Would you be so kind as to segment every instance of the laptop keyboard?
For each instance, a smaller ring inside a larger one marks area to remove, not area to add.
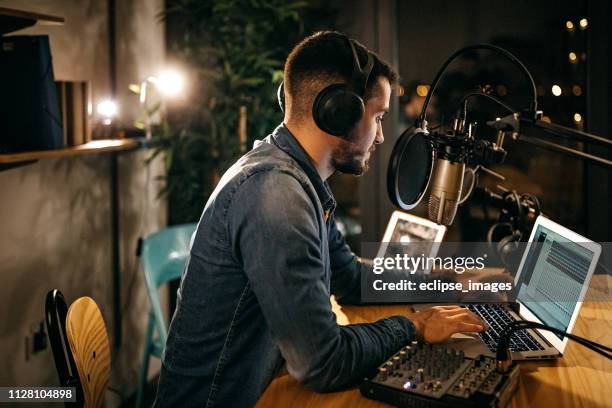
[[[491,352],[496,352],[499,338],[505,327],[515,320],[504,308],[502,305],[494,304],[472,304],[467,306],[467,308],[482,318],[489,325],[489,329],[478,334]],[[545,350],[526,330],[517,330],[512,336],[510,342],[510,350],[514,352]]]

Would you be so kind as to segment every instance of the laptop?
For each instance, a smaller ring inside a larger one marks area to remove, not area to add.
[[[495,355],[500,334],[507,325],[515,320],[524,320],[542,323],[570,333],[573,329],[592,276],[601,252],[601,245],[590,240],[540,215],[535,223],[515,277],[516,302],[512,304],[470,304],[465,306],[481,317],[488,323],[489,329],[476,337],[462,334],[453,336],[449,344],[452,348],[463,350],[469,358],[481,354],[491,356]],[[556,358],[562,355],[569,340],[547,331],[530,329],[515,332],[511,339],[510,349],[513,360],[547,359]],[[423,305],[416,310],[424,309]]]
[[[439,245],[442,241],[446,231],[446,226],[438,224],[429,220],[407,213],[400,211],[394,211],[391,216],[379,247],[377,257],[392,257],[399,253],[411,256],[417,256],[424,252],[428,253],[430,257],[435,257],[439,249]]]

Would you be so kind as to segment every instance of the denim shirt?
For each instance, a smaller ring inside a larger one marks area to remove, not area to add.
[[[253,406],[285,362],[289,374],[307,387],[320,392],[330,391],[354,384],[368,374],[414,336],[414,325],[404,316],[393,316],[374,323],[339,326],[330,301],[332,293],[339,302],[358,303],[360,295],[360,273],[368,268],[350,250],[336,227],[333,216],[336,203],[327,184],[319,176],[302,147],[285,126],[281,125],[269,136],[241,158],[225,173],[207,203],[199,222],[177,296],[177,307],[170,326],[155,403],[156,407],[246,407]]]

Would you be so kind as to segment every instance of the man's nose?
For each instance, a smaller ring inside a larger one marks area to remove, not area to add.
[[[384,137],[382,129],[380,129],[377,133],[374,142],[376,144],[382,144],[384,141]]]

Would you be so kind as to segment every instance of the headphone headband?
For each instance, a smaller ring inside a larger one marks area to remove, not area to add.
[[[363,98],[370,74],[374,64],[374,60],[370,52],[366,51],[367,55],[367,60],[365,66],[362,68],[359,60],[354,41],[347,36],[345,36],[353,55],[353,69],[350,84],[355,92]]]

